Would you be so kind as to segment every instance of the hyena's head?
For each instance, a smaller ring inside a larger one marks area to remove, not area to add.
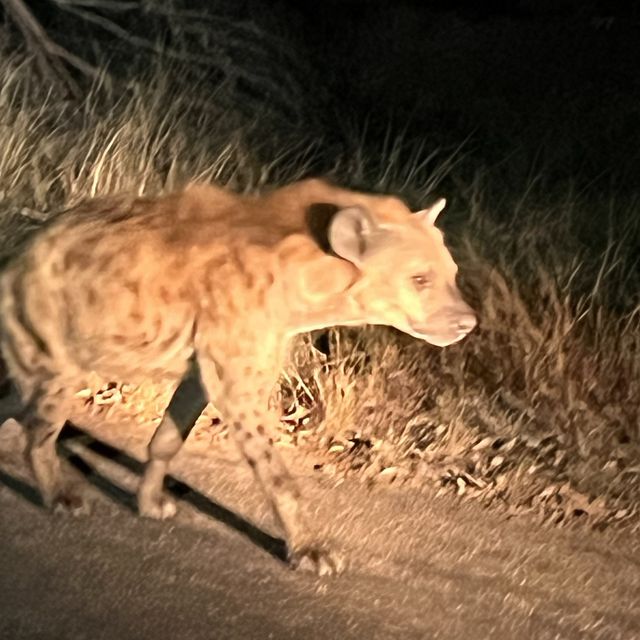
[[[429,208],[412,214],[402,205],[403,211],[392,216],[382,214],[380,207],[354,206],[341,209],[334,216],[328,230],[328,240],[333,252],[359,268],[360,276],[353,287],[352,292],[368,323],[388,325],[437,346],[447,346],[464,338],[476,325],[476,316],[468,304],[464,301],[456,284],[457,266],[444,243],[443,234],[434,224],[446,201],[441,199]],[[399,201],[387,199],[387,203],[399,205]]]

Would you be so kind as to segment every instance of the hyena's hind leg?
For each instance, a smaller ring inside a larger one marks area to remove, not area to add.
[[[34,394],[20,415],[19,420],[25,431],[27,440],[26,457],[32,469],[45,507],[50,508],[60,507],[69,511],[77,512],[84,509],[84,500],[77,487],[61,469],[61,462],[56,450],[56,441],[67,419],[67,404],[64,390],[60,388],[45,387]]]
[[[206,406],[207,402],[196,363],[193,359],[189,370],[176,389],[165,412],[161,422],[153,436],[148,448],[149,458],[137,495],[139,513],[144,516],[159,519],[171,518],[176,512],[175,502],[168,497],[164,491],[164,480],[171,460],[177,454],[192,428]]]

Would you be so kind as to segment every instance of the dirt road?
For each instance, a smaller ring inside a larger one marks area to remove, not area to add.
[[[21,433],[12,421],[0,428],[0,639],[27,639],[258,639],[321,638],[342,639],[438,638],[447,639],[640,639],[640,544],[621,535],[545,529],[525,518],[510,520],[477,506],[404,488],[382,487],[372,489],[348,480],[337,486],[325,478],[306,475],[300,479],[306,495],[317,507],[316,517],[350,560],[348,570],[338,578],[322,579],[289,571],[278,557],[283,550],[274,527],[264,501],[244,466],[227,459],[216,460],[188,448],[177,459],[173,474],[185,482],[175,484],[181,511],[171,523],[138,519],[132,510],[143,440],[111,435],[119,453],[84,435],[67,438],[61,447],[88,475],[93,514],[75,517],[44,513],[20,457]]]

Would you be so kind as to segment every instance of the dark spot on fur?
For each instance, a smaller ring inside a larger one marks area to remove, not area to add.
[[[93,306],[97,303],[98,299],[98,298],[97,294],[95,290],[91,288],[90,287],[87,291],[87,303],[89,306]]]
[[[263,455],[264,455],[265,460],[270,463],[272,459],[272,454],[270,450],[268,449],[266,450],[265,450]]]
[[[248,465],[253,469],[255,469],[256,465],[256,461],[251,457],[246,456],[248,457],[246,458]]]
[[[266,432],[264,426],[261,424],[259,424],[256,428],[257,433],[262,436],[264,436]]]
[[[171,294],[169,290],[165,287],[160,287],[159,292],[160,299],[166,304],[168,304],[171,300]]]
[[[51,265],[51,275],[56,278],[61,276],[63,272],[63,264],[62,266],[59,260],[54,262]]]
[[[112,214],[110,218],[109,217],[109,222],[113,224],[117,224],[125,221],[131,218],[131,212],[123,212],[119,211],[116,213]]]
[[[87,269],[92,263],[91,256],[84,250],[82,251],[72,250],[65,255],[63,263],[65,269],[70,269],[74,267],[78,267],[81,269]]]
[[[157,346],[159,351],[163,352],[170,348],[180,336],[180,331],[172,334],[167,338],[161,342]]]
[[[233,426],[236,431],[242,431],[243,427],[241,422],[236,421]]]
[[[103,255],[97,260],[96,271],[100,273],[108,272],[112,263],[113,258],[111,254],[107,255]],[[119,279],[119,276],[117,272],[115,272],[112,274],[114,278]]]
[[[247,431],[245,434],[245,440],[250,440],[253,438],[253,434],[251,431]]]
[[[256,287],[254,290],[255,300],[255,306],[262,308],[266,306],[266,293],[267,289],[261,286],[260,288]]]

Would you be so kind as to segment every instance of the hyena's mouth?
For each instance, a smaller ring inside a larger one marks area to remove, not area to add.
[[[428,318],[426,322],[416,322],[411,317],[407,319],[411,329],[409,333],[434,345],[444,347],[458,342],[467,336],[477,325],[477,318],[470,308],[455,309],[445,309],[445,310]]]
[[[409,324],[410,330],[406,332],[416,337],[423,340],[435,346],[444,347],[460,341],[468,334],[455,331],[442,331],[434,330],[434,328],[419,324],[409,320]]]

